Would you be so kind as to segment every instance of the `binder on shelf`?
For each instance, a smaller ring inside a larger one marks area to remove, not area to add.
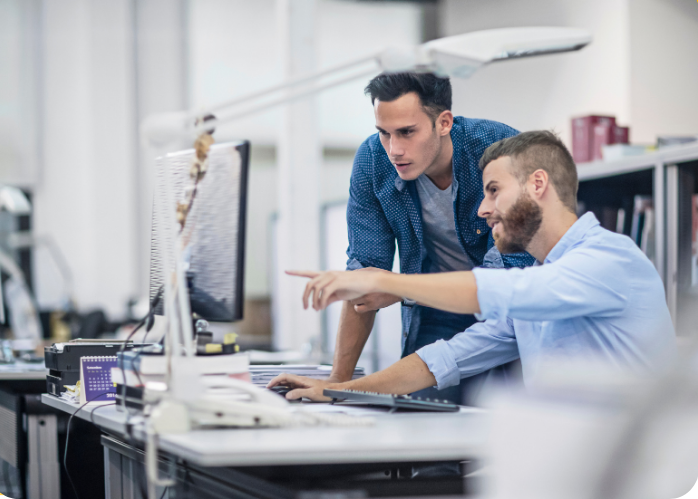
[[[615,233],[616,232],[620,234],[624,234],[625,232],[625,227],[626,213],[624,208],[619,208],[617,212],[616,225]]]
[[[572,120],[572,152],[575,163],[582,163],[592,161],[594,158],[593,152],[594,140],[594,127],[597,125],[605,125],[612,129],[615,125],[615,117],[593,115],[574,118]]]
[[[645,209],[644,221],[640,244],[641,249],[654,265],[656,265],[655,258],[655,234],[654,211],[653,207],[649,207]]]
[[[631,232],[630,236],[652,262],[656,265],[655,258],[655,228],[653,198],[647,195],[636,195],[634,198],[634,205]]]
[[[698,194],[693,194],[691,197],[691,287],[698,286]]]
[[[605,146],[614,144],[615,136],[614,132],[615,130],[615,123],[605,122],[604,123],[600,123],[593,126],[592,150],[591,157],[592,160],[603,160],[603,150]]]
[[[612,116],[591,115],[587,116],[577,117],[572,119],[572,153],[575,163],[583,163],[598,160],[606,159],[603,152],[604,147],[614,144],[629,144],[629,138],[630,132],[628,127],[619,126],[616,122],[616,118]]]

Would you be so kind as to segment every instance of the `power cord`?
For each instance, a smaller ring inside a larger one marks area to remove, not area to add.
[[[96,424],[93,418],[94,411],[95,412],[99,409],[104,408],[102,407],[107,407],[116,405],[116,402],[112,402],[112,403],[105,404],[95,407],[90,413],[90,421],[92,424]]]
[[[128,342],[140,328],[146,325],[146,335],[152,328],[154,324],[154,311],[161,299],[164,289],[164,285],[158,289],[156,294],[151,301],[149,306],[149,310],[145,317],[140,321],[129,335],[122,346],[119,365],[122,373],[123,388],[122,391],[122,408],[126,411],[125,432],[126,439],[128,444],[135,447],[135,440],[132,434],[132,426],[130,422],[131,415],[126,407],[126,400],[127,382],[125,373],[123,353]],[[139,384],[142,384],[135,362],[141,352],[139,350],[132,360],[132,367],[139,381]],[[148,497],[142,480],[138,480],[135,476],[141,490],[142,497]],[[137,465],[135,469],[140,469]],[[143,343],[145,342],[145,337]]]
[[[161,299],[164,288],[165,287],[161,286],[151,302],[148,313],[136,326],[124,342],[120,350],[121,355],[120,366],[122,372],[123,384],[124,388],[123,393],[123,406],[125,409],[126,395],[126,379],[123,361],[123,354],[128,343],[138,330],[149,321],[148,333],[152,326],[152,319],[153,311]],[[103,392],[91,399],[80,406],[70,415],[67,425],[66,438],[63,461],[63,465],[72,488],[75,494],[75,497],[79,499],[78,493],[67,466],[67,459],[68,453],[71,423],[74,416],[89,403],[110,392]],[[93,413],[102,407],[107,406],[116,405],[117,401],[111,404],[107,404],[94,408],[90,413],[90,421],[94,424]],[[130,416],[127,411],[126,431],[130,440],[133,440],[129,423]]]
[[[122,408],[126,410],[126,393],[127,385],[124,364],[123,354],[129,341],[141,327],[147,323],[146,334],[152,329],[154,322],[154,311],[161,299],[164,289],[164,285],[160,287],[150,303],[149,310],[145,317],[139,322],[124,342],[120,350],[121,355],[120,356],[119,367],[122,373],[122,382],[123,387],[122,392]],[[140,376],[135,368],[135,360],[140,355],[139,351],[133,359],[133,366],[139,380],[141,384]]]
[[[75,495],[76,499],[80,499],[78,493],[68,469],[67,462],[71,423],[75,415],[89,403],[94,401],[103,395],[110,393],[111,392],[104,392],[97,395],[92,399],[87,401],[77,408],[71,415],[67,423],[66,440],[64,452],[63,463],[64,468],[67,476]],[[92,412],[97,409],[100,407],[96,407]],[[113,405],[111,404],[105,404],[108,405]]]

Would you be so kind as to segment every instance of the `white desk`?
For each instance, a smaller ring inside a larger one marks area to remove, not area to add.
[[[305,410],[375,415],[375,425],[368,427],[320,427],[200,430],[178,435],[159,435],[159,447],[170,462],[160,461],[161,474],[176,478],[176,499],[254,497],[268,499],[282,497],[292,498],[303,494],[309,484],[330,490],[372,490],[371,495],[388,496],[460,494],[471,487],[458,475],[412,480],[408,478],[414,466],[423,467],[435,463],[476,460],[483,455],[490,423],[489,413],[476,409],[464,409],[458,413],[389,413],[379,409],[321,404],[304,404]],[[41,402],[94,423],[112,436],[103,436],[106,499],[139,499],[144,478],[142,452],[127,443],[130,439],[124,438],[126,415],[113,405],[97,402],[78,410],[80,406],[44,393]],[[143,433],[137,416],[129,421],[134,424],[132,433],[136,440],[143,440]],[[158,487],[157,495],[170,498],[170,492]]]
[[[376,418],[376,424],[371,427],[354,428],[328,427],[199,430],[179,435],[160,435],[159,446],[163,451],[198,465],[207,467],[318,464],[436,461],[460,461],[475,458],[482,454],[489,427],[489,418],[486,412],[478,409],[464,409],[458,413],[402,413],[390,414],[377,410],[370,411]],[[97,409],[92,416],[94,423],[112,433],[123,434],[125,430],[125,414],[113,406]],[[44,393],[41,400],[47,405],[72,414],[79,406]],[[102,403],[90,403],[75,416],[89,421],[93,410]],[[365,413],[365,409],[354,407],[340,406],[349,413]],[[141,434],[137,426],[134,433],[138,439]],[[313,406],[312,410],[322,410]]]

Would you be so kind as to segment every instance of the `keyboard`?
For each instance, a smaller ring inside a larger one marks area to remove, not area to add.
[[[416,411],[455,412],[459,412],[459,406],[455,404],[445,401],[426,399],[404,395],[385,394],[352,390],[337,390],[325,389],[323,392],[324,395],[333,399],[333,403],[337,401],[359,402],[374,405],[382,406],[391,408],[391,412],[400,409]]]

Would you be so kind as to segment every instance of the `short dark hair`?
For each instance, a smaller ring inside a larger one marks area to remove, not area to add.
[[[529,176],[538,169],[546,171],[562,203],[576,214],[577,204],[578,178],[576,166],[568,150],[557,135],[549,131],[529,131],[495,142],[486,149],[479,163],[480,169],[484,171],[485,167],[491,162],[501,157],[511,157],[514,168],[513,174],[517,177],[521,184],[525,183]]]
[[[443,111],[451,109],[452,101],[452,90],[449,78],[442,78],[430,73],[402,72],[404,73],[383,73],[373,78],[366,87],[364,91],[366,95],[370,95],[372,104],[376,99],[387,102],[393,101],[408,93],[416,92],[425,111],[434,121]]]

